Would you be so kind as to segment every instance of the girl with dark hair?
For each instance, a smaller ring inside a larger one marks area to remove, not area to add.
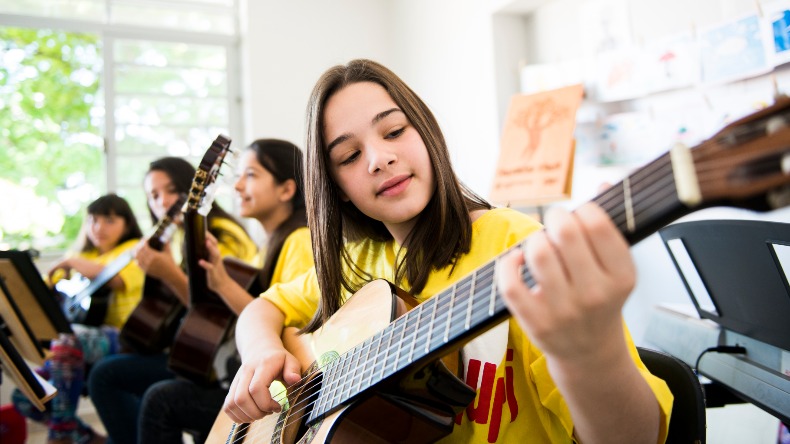
[[[188,194],[195,174],[195,169],[186,160],[174,157],[165,157],[151,163],[144,180],[144,186],[152,219],[154,223],[162,218],[170,207],[176,202],[181,194]],[[181,260],[184,237],[184,230],[178,230],[168,246],[162,252],[143,244],[137,251],[136,259],[146,275],[159,279],[171,288],[185,306],[189,305],[188,278]],[[238,258],[245,262],[252,262],[257,252],[257,248],[242,226],[215,202],[207,215],[208,230],[218,241],[218,246],[221,256],[230,256]]]
[[[313,270],[290,282],[274,286],[248,305],[237,321],[236,338],[243,363],[230,388],[224,410],[232,421],[245,424],[282,410],[282,395],[273,397],[269,387],[274,378],[297,384],[305,364],[283,345],[281,335],[286,325],[314,333],[319,327],[345,325],[343,331],[321,331],[319,350],[331,357],[327,344],[353,334],[349,325],[368,324],[369,318],[354,322],[354,313],[376,313],[364,303],[370,300],[370,292],[350,301],[351,294],[373,279],[385,279],[411,293],[399,303],[433,304],[421,312],[424,329],[405,322],[399,324],[413,346],[421,337],[424,343],[449,330],[431,333],[432,320],[447,319],[453,301],[441,305],[433,298],[456,284],[474,285],[460,280],[484,265],[496,264],[496,287],[513,317],[463,345],[461,371],[475,398],[448,426],[452,429],[445,442],[664,442],[673,397],[664,382],[649,373],[639,359],[621,316],[621,309],[635,282],[635,273],[626,243],[604,211],[590,203],[572,212],[550,210],[545,231],[530,217],[507,208],[494,208],[459,182],[452,170],[448,149],[432,112],[406,84],[387,68],[366,59],[328,69],[312,91],[307,114],[306,205],[316,266]],[[360,369],[354,385],[344,386],[338,369],[327,394],[318,399],[315,409],[331,405],[333,396],[344,400],[345,390],[332,391],[332,387],[355,388],[385,372],[387,364],[375,369]],[[352,319],[326,322],[347,302],[352,302]],[[519,269],[527,262],[535,282],[530,288],[523,283]],[[384,428],[405,432],[407,424],[381,419]],[[393,336],[371,340],[370,347],[398,340]],[[525,254],[520,247],[505,253],[531,234]],[[332,413],[323,419],[326,426],[344,415]],[[376,353],[362,351],[346,364]],[[300,404],[293,406],[292,419],[304,407]],[[357,417],[374,414],[362,409]]]
[[[264,231],[267,239],[262,269],[258,277],[262,290],[274,283],[286,282],[303,273],[313,265],[309,231],[306,226],[302,180],[302,153],[293,143],[276,139],[260,139],[255,141],[241,155],[239,162],[239,176],[234,187],[240,199],[240,216],[257,219]],[[189,432],[196,443],[204,443],[215,417],[220,412],[228,386],[201,387],[187,380],[173,379],[156,383],[146,391],[142,402],[139,426],[139,442],[155,444],[181,443],[183,432]],[[207,242],[210,259],[199,264],[207,270],[209,288],[218,294],[237,315],[255,298],[228,276],[220,257],[216,241],[212,236]]]
[[[58,389],[56,397],[48,404],[45,412],[40,412],[16,389],[13,395],[14,406],[28,418],[47,423],[49,443],[70,443],[103,442],[103,438],[76,417],[76,412],[84,381],[86,364],[91,365],[101,358],[117,353],[119,349],[118,332],[141,298],[144,273],[131,259],[128,264],[105,285],[112,290],[105,317],[101,326],[72,325],[73,334],[63,334],[51,344],[52,355],[38,372]],[[84,237],[79,241],[79,253],[67,257],[55,264],[48,272],[49,279],[53,284],[74,271],[91,280],[95,279],[108,264],[135,247],[143,235],[127,201],[112,193],[94,200],[87,208],[87,218],[83,226]]]

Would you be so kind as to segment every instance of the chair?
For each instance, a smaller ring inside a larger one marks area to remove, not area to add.
[[[650,372],[665,381],[674,397],[674,399],[666,444],[704,444],[706,440],[706,406],[703,390],[697,376],[687,364],[675,357],[665,353],[640,347],[637,348],[640,358]]]

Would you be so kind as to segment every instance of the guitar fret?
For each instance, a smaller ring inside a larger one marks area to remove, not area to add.
[[[375,348],[370,349],[375,353],[372,360],[375,363],[369,367],[372,369],[368,378],[368,386],[373,386],[373,379],[376,372],[378,366],[381,365],[381,360],[377,358],[381,348],[381,340],[383,335],[380,332],[375,336],[377,339]],[[372,361],[369,358],[368,361]]]
[[[452,312],[455,301],[456,294],[457,290],[457,283],[452,286],[451,296],[450,299],[448,320],[446,323],[445,331],[443,337],[443,343],[447,343],[449,339],[449,330],[451,326]]]
[[[349,357],[349,366],[347,376],[351,378],[351,382],[347,382],[341,389],[341,398],[344,399],[350,396],[350,390],[356,377],[356,374],[359,368],[357,364],[358,360],[359,349],[354,349]]]
[[[491,287],[491,291],[489,299],[490,301],[488,313],[489,316],[493,316],[494,312],[496,295],[497,295],[496,288],[496,281],[493,281]],[[499,262],[499,258],[497,258],[494,262],[494,268],[496,268]]]
[[[625,212],[626,220],[626,225],[629,232],[635,232],[635,227],[633,209],[631,197],[631,191],[628,176],[623,181],[624,208]]]
[[[470,326],[470,322],[473,298],[475,291],[478,276],[478,272],[476,270],[473,277],[475,277],[471,281],[470,295],[468,300],[465,319],[464,326],[464,330],[469,330]]]
[[[401,323],[402,327],[401,337],[398,344],[398,353],[395,360],[395,365],[393,370],[396,370],[400,366],[400,362],[403,351],[404,351],[403,346],[406,340],[406,333],[410,325],[408,321],[410,316],[414,311],[407,313],[404,319]]]
[[[435,321],[436,314],[438,306],[438,298],[434,298],[429,301],[433,302],[433,309],[430,317],[430,321],[428,324],[428,331],[426,336],[426,340],[425,353],[429,351],[428,347],[429,347],[430,338],[431,338]]]
[[[444,331],[450,324],[452,320],[452,314],[450,309],[453,302],[452,300],[455,296],[454,287],[452,292],[443,292],[441,297],[434,297],[437,301],[435,309],[435,316],[434,323],[437,327],[436,334],[429,337],[425,348],[425,354],[440,347],[446,343],[444,339],[444,334],[438,334],[440,331]]]
[[[338,379],[334,377],[335,373],[334,370],[334,366],[326,365],[320,369],[321,373],[321,390],[314,403],[313,409],[319,409],[337,402],[338,398]]]
[[[388,335],[388,340],[386,348],[386,352],[384,358],[383,357],[384,364],[382,368],[380,376],[380,380],[383,380],[389,375],[386,373],[388,366],[390,358],[391,360],[390,349],[394,347],[393,341],[394,337],[398,334],[398,328],[402,327],[403,323],[401,319],[395,321],[393,327]],[[395,356],[395,360],[397,364],[397,351]]]

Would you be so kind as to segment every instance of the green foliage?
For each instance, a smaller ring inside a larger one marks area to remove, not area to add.
[[[31,217],[30,225],[22,229],[10,230],[0,217],[0,242],[14,248],[61,248],[74,240],[80,227],[84,204],[97,196],[103,188],[103,143],[100,129],[102,114],[100,87],[102,64],[99,38],[95,35],[71,33],[42,29],[0,28],[0,168],[4,179],[14,185],[13,189],[32,189],[38,199],[20,204],[21,208],[12,208],[13,217]],[[37,203],[62,208],[63,222],[61,228],[40,222],[40,209],[23,207]]]

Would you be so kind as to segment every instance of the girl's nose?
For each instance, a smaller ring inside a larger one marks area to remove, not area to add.
[[[369,159],[369,173],[373,174],[384,169],[393,164],[397,161],[397,156],[393,151],[386,148],[374,147],[369,147],[367,151]]]

